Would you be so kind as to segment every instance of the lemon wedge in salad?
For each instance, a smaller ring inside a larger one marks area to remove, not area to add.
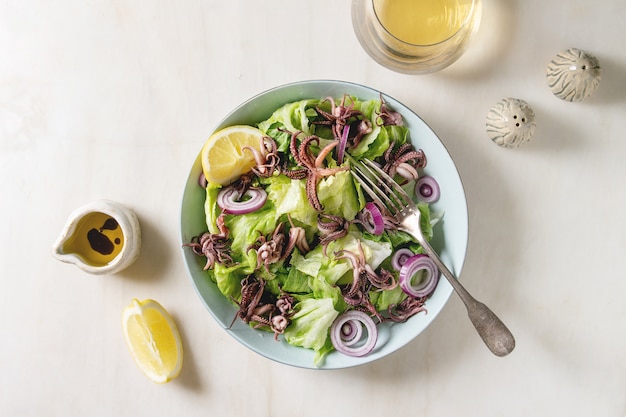
[[[133,358],[141,370],[148,378],[157,383],[165,383],[178,376],[182,368],[183,352],[181,338],[177,326],[170,315],[157,301],[150,299],[140,301],[134,298],[123,312],[123,329],[126,342]]]
[[[250,172],[255,165],[255,161],[253,152],[244,148],[248,147],[260,151],[262,144],[262,139],[265,135],[262,131],[251,126],[243,125],[236,125],[221,129],[210,136],[203,147],[201,153],[201,159],[203,171],[206,178],[209,183],[224,185],[228,184],[238,178],[243,174]]]

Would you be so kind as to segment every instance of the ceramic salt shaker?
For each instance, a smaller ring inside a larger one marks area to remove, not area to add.
[[[121,204],[114,201],[101,199],[80,207],[71,213],[59,237],[53,245],[53,256],[63,262],[73,264],[85,272],[98,275],[116,273],[131,265],[139,255],[141,244],[141,231],[137,217],[133,211]]]
[[[547,80],[549,87],[554,95],[563,100],[573,102],[580,102],[593,95],[596,91],[599,85],[601,78],[601,69],[598,59],[593,55],[585,51],[575,48],[571,48],[557,54],[547,66]]]
[[[486,130],[488,135],[497,145],[507,148],[516,148],[530,140],[534,134],[535,126],[535,116],[534,112],[527,102],[519,99],[509,97],[503,99],[498,102],[489,110],[486,120]]]

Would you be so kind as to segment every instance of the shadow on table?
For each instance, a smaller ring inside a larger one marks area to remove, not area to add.
[[[543,106],[534,102],[532,105],[536,114],[536,118],[537,128],[534,136],[529,144],[529,151],[539,153],[547,152],[557,154],[561,152],[571,152],[589,146],[585,141],[576,125],[571,119],[556,115],[549,106]],[[555,102],[562,102],[558,98],[552,97]],[[521,149],[522,152],[526,150]]]
[[[611,104],[623,102],[626,100],[626,68],[617,61],[608,56],[598,56],[598,57],[602,71],[601,81],[596,94],[588,100],[601,104]]]
[[[465,54],[455,63],[441,72],[441,76],[453,79],[473,80],[489,78],[492,72],[499,67],[493,63],[501,59],[509,51],[515,31],[517,27],[516,23],[515,2],[511,0],[503,0],[484,4],[480,28],[471,41]]]
[[[188,332],[187,331],[184,320],[177,318],[175,314],[172,314],[173,318],[178,325],[183,345],[183,365],[181,373],[175,382],[184,386],[187,390],[195,392],[202,392],[206,390],[206,386],[203,386],[199,371],[200,370],[194,356],[194,352],[191,348],[192,344],[187,337]]]
[[[153,224],[147,217],[137,213],[141,229],[142,239],[142,245],[139,258],[129,267],[118,274],[125,279],[130,279],[140,281],[148,281],[157,282],[165,278],[162,272],[166,270],[172,256],[175,252],[171,250],[171,241],[169,241],[161,234],[161,228]]]

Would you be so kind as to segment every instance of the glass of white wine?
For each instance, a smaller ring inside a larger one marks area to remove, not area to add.
[[[364,50],[378,63],[394,71],[409,74],[423,74],[435,72],[444,69],[457,60],[464,52],[470,40],[479,27],[482,9],[482,0],[352,0],[352,22],[355,33]]]

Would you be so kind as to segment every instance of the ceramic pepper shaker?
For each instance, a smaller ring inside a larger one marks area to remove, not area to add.
[[[573,102],[580,102],[593,95],[596,91],[599,85],[601,78],[601,69],[598,59],[588,52],[575,48],[571,48],[557,54],[547,66],[547,79],[548,85],[554,95],[563,100]]]
[[[533,110],[525,101],[511,97],[502,99],[498,102],[489,110],[486,120],[486,130],[489,137],[499,146],[507,148],[516,148],[529,141],[534,134],[535,126],[535,115]]]

